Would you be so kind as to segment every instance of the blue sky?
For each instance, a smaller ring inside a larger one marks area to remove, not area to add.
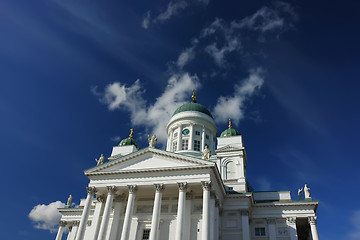
[[[164,142],[165,124],[176,107],[189,100],[194,87],[197,91],[197,100],[214,114],[220,134],[227,126],[227,118],[232,117],[234,127],[242,133],[248,156],[247,178],[255,190],[291,190],[293,199],[297,199],[296,190],[307,183],[311,190],[311,196],[320,202],[318,210],[318,228],[321,239],[360,239],[360,209],[358,205],[359,161],[359,66],[360,18],[358,1],[224,1],[202,0],[183,1],[47,0],[0,0],[0,119],[3,195],[1,199],[3,220],[0,226],[0,239],[55,239],[55,234],[49,231],[54,223],[54,209],[66,202],[68,195],[72,193],[74,202],[86,196],[85,188],[88,182],[82,171],[96,165],[95,159],[102,153],[108,157],[114,145],[127,136],[131,127],[141,148],[146,147],[146,135],[156,133],[159,137],[159,149]]]

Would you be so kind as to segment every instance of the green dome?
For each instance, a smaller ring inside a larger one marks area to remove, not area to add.
[[[207,108],[200,104],[195,102],[188,102],[190,103],[186,103],[181,106],[174,112],[173,116],[179,113],[187,111],[195,111],[203,113],[213,118],[212,114],[210,112]]]
[[[131,137],[124,139],[119,143],[119,146],[121,146],[134,145],[138,150],[139,148],[138,143]]]
[[[227,137],[240,135],[240,133],[235,129],[229,129],[231,128],[227,129],[221,133],[220,137]]]

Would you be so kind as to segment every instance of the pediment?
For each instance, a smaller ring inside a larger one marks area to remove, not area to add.
[[[222,147],[216,150],[216,153],[229,152],[237,151],[241,151],[245,148],[241,147],[236,147],[229,145]]]
[[[206,166],[213,165],[213,162],[206,161],[201,159],[161,150],[152,148],[146,148],[139,151],[123,156],[115,156],[109,161],[103,164],[87,170],[86,169],[85,174],[93,173],[110,172],[118,172],[144,170],[152,170],[180,168],[189,167]]]

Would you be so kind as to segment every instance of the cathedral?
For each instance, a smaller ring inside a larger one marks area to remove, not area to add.
[[[71,195],[69,198],[67,207],[58,209],[62,216],[56,239],[79,240],[198,240],[296,240],[319,240],[316,223],[317,219],[316,213],[318,202],[311,199],[308,185],[299,190],[297,200],[292,200],[290,191],[256,191],[248,184],[246,175],[247,157],[242,136],[232,125],[230,118],[228,128],[219,134],[211,113],[207,108],[196,102],[194,93],[191,101],[182,105],[175,111],[166,127],[167,139],[166,150],[156,149],[156,136],[149,137],[149,147],[140,149],[134,137],[132,128],[128,138],[122,140],[118,146],[114,146],[110,157],[106,161],[103,155],[97,160],[97,166],[84,171],[89,180],[86,199],[81,199],[79,206],[71,208]],[[63,233],[68,229],[67,236]]]

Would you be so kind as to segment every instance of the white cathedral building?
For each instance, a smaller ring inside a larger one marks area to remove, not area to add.
[[[231,126],[230,120],[229,127],[218,136],[218,131],[213,118],[208,109],[196,102],[193,94],[192,101],[181,106],[175,111],[166,128],[167,136],[166,151],[155,148],[156,137],[149,138],[149,147],[140,149],[131,132],[129,138],[122,140],[118,146],[113,147],[112,154],[105,163],[102,155],[96,166],[84,171],[89,180],[86,199],[82,199],[78,207],[72,208],[70,198],[67,207],[58,209],[62,216],[56,240],[66,239],[64,232],[68,227],[67,240],[188,240],[296,240],[319,240],[316,222],[316,213],[318,202],[311,199],[308,186],[304,187],[305,199],[302,198],[302,189],[299,190],[299,200],[292,200],[290,191],[255,191],[248,185],[246,175],[247,157],[241,134]]]

